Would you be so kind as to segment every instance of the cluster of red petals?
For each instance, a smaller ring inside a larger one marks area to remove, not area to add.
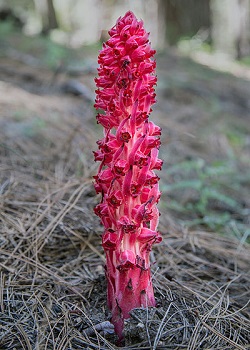
[[[160,142],[161,129],[148,119],[151,111],[151,107],[155,102],[155,95],[154,86],[157,80],[154,74],[156,63],[152,58],[156,52],[151,48],[148,38],[149,34],[144,30],[143,21],[138,21],[132,12],[127,12],[124,17],[118,19],[116,24],[109,32],[110,38],[103,46],[98,58],[99,67],[98,72],[99,77],[95,79],[97,87],[95,108],[101,111],[97,116],[97,122],[104,127],[104,137],[97,142],[98,150],[94,152],[95,160],[100,162],[99,172],[95,177],[95,190],[102,195],[101,203],[95,207],[95,212],[100,218],[105,228],[102,238],[102,244],[107,257],[106,273],[108,281],[108,304],[112,312],[112,320],[118,335],[122,336],[123,320],[129,317],[129,311],[136,307],[145,306],[154,306],[155,302],[150,273],[149,254],[153,243],[160,242],[161,237],[157,229],[159,213],[156,205],[160,197],[158,185],[159,178],[153,170],[160,170],[162,166],[162,160],[158,158],[158,153]]]

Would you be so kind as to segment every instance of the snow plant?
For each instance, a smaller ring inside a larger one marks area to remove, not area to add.
[[[97,122],[104,127],[104,137],[98,141],[98,150],[94,152],[95,160],[100,162],[98,173],[95,177],[95,191],[101,194],[101,202],[95,207],[94,211],[100,218],[105,229],[102,238],[102,243],[106,256],[106,274],[108,286],[108,305],[112,314],[112,321],[120,340],[123,336],[124,319],[129,318],[129,313],[133,308],[155,306],[155,301],[150,272],[150,265],[149,256],[153,244],[161,241],[161,236],[157,229],[159,213],[156,205],[159,201],[160,195],[158,184],[159,178],[154,171],[161,169],[163,161],[158,158],[160,143],[161,128],[149,120],[152,104],[156,103],[154,86],[157,80],[155,73],[156,62],[153,58],[155,51],[151,47],[148,38],[150,34],[145,31],[142,20],[137,20],[134,14],[130,11],[118,19],[115,26],[109,31],[110,38],[103,46],[98,58],[98,76],[95,80],[97,87],[95,108],[103,112],[97,114]]]

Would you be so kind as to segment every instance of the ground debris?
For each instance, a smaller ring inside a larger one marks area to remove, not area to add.
[[[99,201],[93,190],[92,177],[97,171],[92,152],[96,147],[95,141],[100,137],[88,102],[59,92],[50,87],[51,73],[37,70],[24,63],[0,58],[0,67],[8,67],[8,73],[18,70],[20,74],[5,74],[6,70],[0,69],[0,255],[0,350],[117,349],[116,341],[106,304],[106,285],[103,266],[105,261],[101,245],[102,228],[97,217],[93,213],[93,208]],[[187,89],[179,88],[181,65],[170,58],[163,56],[159,60],[161,80],[159,84],[159,103],[154,112],[162,128],[162,151],[167,165],[161,176],[163,190],[160,226],[163,242],[152,250],[152,272],[157,304],[155,308],[132,310],[130,319],[125,322],[125,349],[217,349],[246,349],[250,342],[250,313],[249,309],[250,291],[248,231],[241,239],[230,238],[199,225],[189,228],[179,224],[177,218],[165,207],[171,200],[164,189],[164,185],[182,174],[167,175],[168,165],[179,162],[192,157],[217,162],[219,156],[233,152],[221,130],[229,122],[236,123],[245,132],[249,128],[244,115],[228,116],[226,106],[214,104],[212,120],[206,109],[209,104],[210,95],[203,95],[199,105],[194,102],[199,96],[189,89],[185,102],[183,96]],[[242,157],[239,167],[243,189],[239,198],[245,206],[244,213],[250,200],[245,159],[247,159],[249,145],[233,134],[228,138],[234,143],[237,161]],[[210,72],[202,84],[207,84],[202,91],[213,91],[213,85],[227,95],[228,77],[210,77]],[[195,198],[192,191],[181,191],[179,204],[184,206]],[[171,95],[166,100],[161,97],[165,76],[170,84]],[[243,89],[247,93],[246,82],[237,81],[238,94]],[[89,79],[93,80],[93,71],[86,75],[86,86],[91,86]],[[247,217],[236,211],[235,215],[242,223]],[[216,206],[222,212],[227,208],[221,204]],[[247,110],[247,104],[244,109],[234,108],[234,112]],[[167,58],[170,69],[164,69]],[[237,233],[238,226],[232,222],[232,226]],[[27,74],[35,77],[27,82]],[[232,185],[227,191],[237,191]],[[170,79],[168,71],[176,80]]]
[[[246,317],[243,324],[237,323],[242,316],[240,312],[234,315],[223,305],[224,299],[219,300],[213,307],[211,312],[212,302],[208,300],[204,302],[200,297],[186,290],[184,295],[184,290],[177,284],[171,283],[163,296],[163,290],[161,290],[162,299],[158,302],[159,306],[156,308],[140,308],[132,310],[130,319],[126,320],[125,325],[125,338],[128,344],[138,343],[143,348],[148,346],[149,349],[178,349],[184,348],[188,345],[188,349],[208,349],[212,344],[216,345],[216,349],[244,349],[249,340],[249,328],[250,324]]]

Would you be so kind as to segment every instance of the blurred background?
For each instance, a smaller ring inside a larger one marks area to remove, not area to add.
[[[162,174],[162,192],[161,211],[167,215],[163,217],[189,227],[202,227],[246,239],[249,234],[249,201],[250,92],[250,0],[103,0],[0,0],[0,66],[2,117],[4,137],[15,139],[18,145],[10,144],[10,149],[22,149],[21,156],[29,159],[33,167],[37,166],[34,153],[44,150],[47,167],[54,167],[52,160],[54,156],[50,144],[56,142],[56,157],[63,158],[60,141],[58,120],[65,118],[65,125],[70,124],[63,132],[73,145],[72,164],[60,159],[62,169],[61,178],[76,175],[76,167],[80,175],[88,168],[88,177],[96,171],[92,161],[91,149],[74,148],[79,136],[72,131],[72,119],[87,134],[92,136],[88,143],[95,149],[94,140],[101,136],[102,130],[95,123],[95,112],[93,108],[97,57],[102,44],[108,37],[107,31],[114,25],[118,17],[130,9],[145,22],[145,27],[150,33],[153,48],[157,48],[157,72],[158,76],[157,95],[158,102],[152,117],[163,129],[161,152],[165,162]],[[32,151],[22,148],[19,143],[35,147]],[[12,151],[6,159],[15,156]],[[53,133],[52,122],[57,131]],[[10,175],[6,172],[4,178]]]
[[[203,0],[199,1],[191,0],[182,1],[177,0],[68,0],[0,0],[0,16],[1,22],[8,21],[21,30],[24,34],[33,36],[41,34],[46,35],[56,42],[75,48],[84,45],[94,44],[103,39],[107,36],[107,31],[115,22],[118,17],[130,9],[140,18],[144,20],[147,30],[151,32],[151,40],[154,46],[161,50],[168,46],[176,46],[182,49],[191,51],[201,49],[207,52],[216,51],[232,59],[243,59],[249,56],[250,52],[249,36],[250,26],[250,7],[249,0]]]

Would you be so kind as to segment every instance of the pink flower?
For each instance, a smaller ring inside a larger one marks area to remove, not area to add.
[[[152,49],[148,40],[148,35],[143,26],[143,22],[137,20],[133,13],[129,11],[123,17],[118,19],[116,25],[109,31],[110,39],[104,44],[98,58],[98,76],[95,80],[97,87],[95,108],[99,110],[96,121],[104,127],[104,138],[97,142],[99,149],[94,152],[95,160],[100,162],[98,174],[94,176],[96,192],[102,195],[101,203],[95,207],[95,212],[100,218],[105,228],[102,238],[102,244],[107,258],[106,271],[108,286],[108,305],[112,313],[112,321],[120,340],[122,339],[124,319],[129,318],[129,313],[133,308],[155,306],[155,301],[150,272],[149,254],[153,244],[161,241],[161,237],[157,229],[159,213],[156,205],[159,201],[160,195],[158,184],[159,178],[153,170],[160,170],[162,166],[162,160],[158,158],[158,151],[160,144],[161,129],[148,119],[151,111],[151,107],[155,102],[155,95],[154,86],[157,80],[154,74],[156,65],[152,58],[155,53]]]

